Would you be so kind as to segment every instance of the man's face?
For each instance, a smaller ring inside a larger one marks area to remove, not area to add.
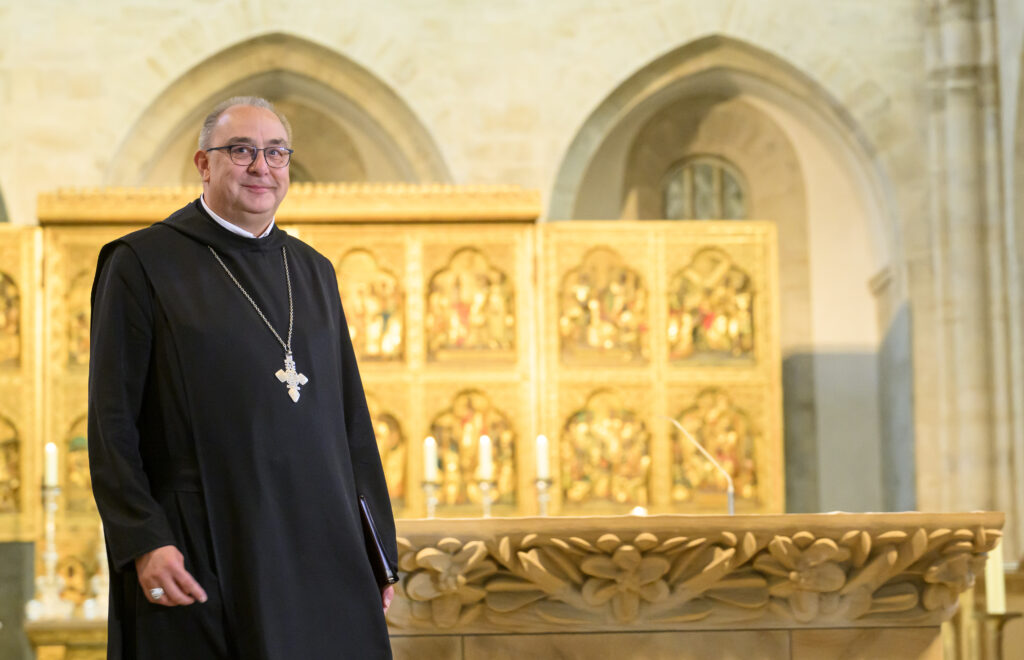
[[[198,151],[194,159],[203,181],[205,201],[218,215],[255,233],[268,225],[287,192],[289,184],[289,167],[274,168],[268,167],[263,151],[259,152],[254,162],[248,166],[234,164],[225,149],[211,152]],[[279,146],[289,147],[286,130],[274,113],[264,108],[240,105],[231,107],[220,115],[211,135],[211,147],[244,144],[256,147]]]

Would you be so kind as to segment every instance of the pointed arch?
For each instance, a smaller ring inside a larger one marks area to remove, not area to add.
[[[891,216],[893,194],[867,131],[854,120],[851,112],[808,75],[776,55],[744,41],[722,35],[711,35],[686,44],[648,63],[625,80],[594,109],[577,132],[561,162],[551,194],[547,217],[551,220],[593,218],[594,203],[581,205],[581,196],[598,191],[611,196],[606,207],[620,209],[622,185],[607,186],[607,180],[590,188],[588,183],[600,167],[612,168],[607,177],[623,181],[626,155],[636,135],[659,110],[678,100],[711,96],[726,99],[741,97],[762,107],[777,122],[781,115],[805,124],[828,145],[842,151],[843,163],[850,179],[870,206],[871,223],[868,228],[875,265],[880,269],[889,263],[901,244],[899,225]]]
[[[426,127],[402,98],[371,72],[340,53],[297,36],[277,32],[254,37],[220,51],[186,72],[164,90],[142,113],[121,142],[104,178],[109,185],[164,185],[194,182],[190,163],[202,118],[216,103],[234,95],[251,94],[264,96],[275,102],[288,115],[295,130],[297,177],[323,181],[342,180],[425,182],[450,182],[450,174],[440,151]]]

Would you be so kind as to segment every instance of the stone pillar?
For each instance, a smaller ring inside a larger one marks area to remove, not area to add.
[[[915,306],[926,313],[914,317],[915,342],[927,347],[927,354],[918,349],[915,360],[932,362],[916,368],[919,467],[925,472],[918,481],[918,503],[922,509],[943,510],[1008,509],[1008,533],[1013,537],[1016,520],[1008,497],[999,493],[1009,484],[1007,397],[1005,318],[1002,291],[1005,270],[998,256],[1002,218],[998,132],[996,78],[994,74],[991,0],[933,0],[929,6],[927,74],[930,96],[929,153],[932,208],[930,217],[932,300]]]

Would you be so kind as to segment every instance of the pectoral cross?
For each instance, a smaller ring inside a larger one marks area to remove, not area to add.
[[[308,384],[308,378],[303,374],[297,372],[294,360],[291,353],[286,353],[284,361],[285,368],[277,370],[276,375],[280,382],[286,384],[288,393],[293,402],[297,402],[300,396],[298,386]]]

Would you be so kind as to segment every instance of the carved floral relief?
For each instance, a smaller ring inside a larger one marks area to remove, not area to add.
[[[494,405],[488,396],[479,390],[465,390],[456,395],[450,407],[436,416],[429,427],[437,442],[441,484],[439,494],[439,503],[448,506],[471,504],[479,504],[482,500],[477,477],[479,462],[479,439],[483,434],[490,437],[493,450],[494,477],[496,484],[495,504],[512,504],[515,500],[515,434],[510,418]]]
[[[583,407],[571,414],[563,427],[560,444],[561,460],[561,486],[566,504],[579,504],[602,501],[633,506],[645,506],[647,502],[650,461],[649,449],[650,433],[637,412],[628,408],[617,394],[609,390],[599,390],[590,395]]]
[[[669,283],[668,340],[670,359],[681,361],[694,361],[751,360],[754,356],[755,323],[754,318],[754,285],[751,277],[722,250],[715,248],[706,248],[696,253],[690,263],[674,275]]]
[[[611,361],[625,363],[646,361],[648,354],[647,340],[648,326],[648,291],[640,274],[628,266],[617,252],[607,247],[598,247],[587,252],[580,265],[568,271],[563,278],[559,292],[559,315],[558,324],[561,358],[567,362]]]
[[[379,264],[375,256],[367,250],[357,249],[347,253],[337,265],[336,270],[340,292],[354,349],[360,359],[384,361],[400,361],[404,358],[405,342],[404,294],[396,275]]]
[[[397,627],[478,630],[601,629],[609,625],[640,629],[695,622],[709,626],[754,625],[874,626],[882,622],[921,623],[943,620],[956,605],[957,595],[969,586],[1002,533],[995,529],[908,528],[877,532],[864,529],[810,531],[776,534],[769,531],[743,531],[740,524],[736,530],[692,536],[679,532],[598,533],[594,536],[532,533],[481,538],[446,538],[420,546],[399,537],[400,568],[404,573],[401,591],[409,608],[397,607],[388,619]]]
[[[432,275],[426,289],[425,331],[428,357],[433,360],[464,357],[467,351],[475,354],[486,352],[495,357],[513,359],[515,347],[515,295],[512,281],[506,273],[492,264],[482,252],[474,248],[467,247],[456,250],[446,266]]]

